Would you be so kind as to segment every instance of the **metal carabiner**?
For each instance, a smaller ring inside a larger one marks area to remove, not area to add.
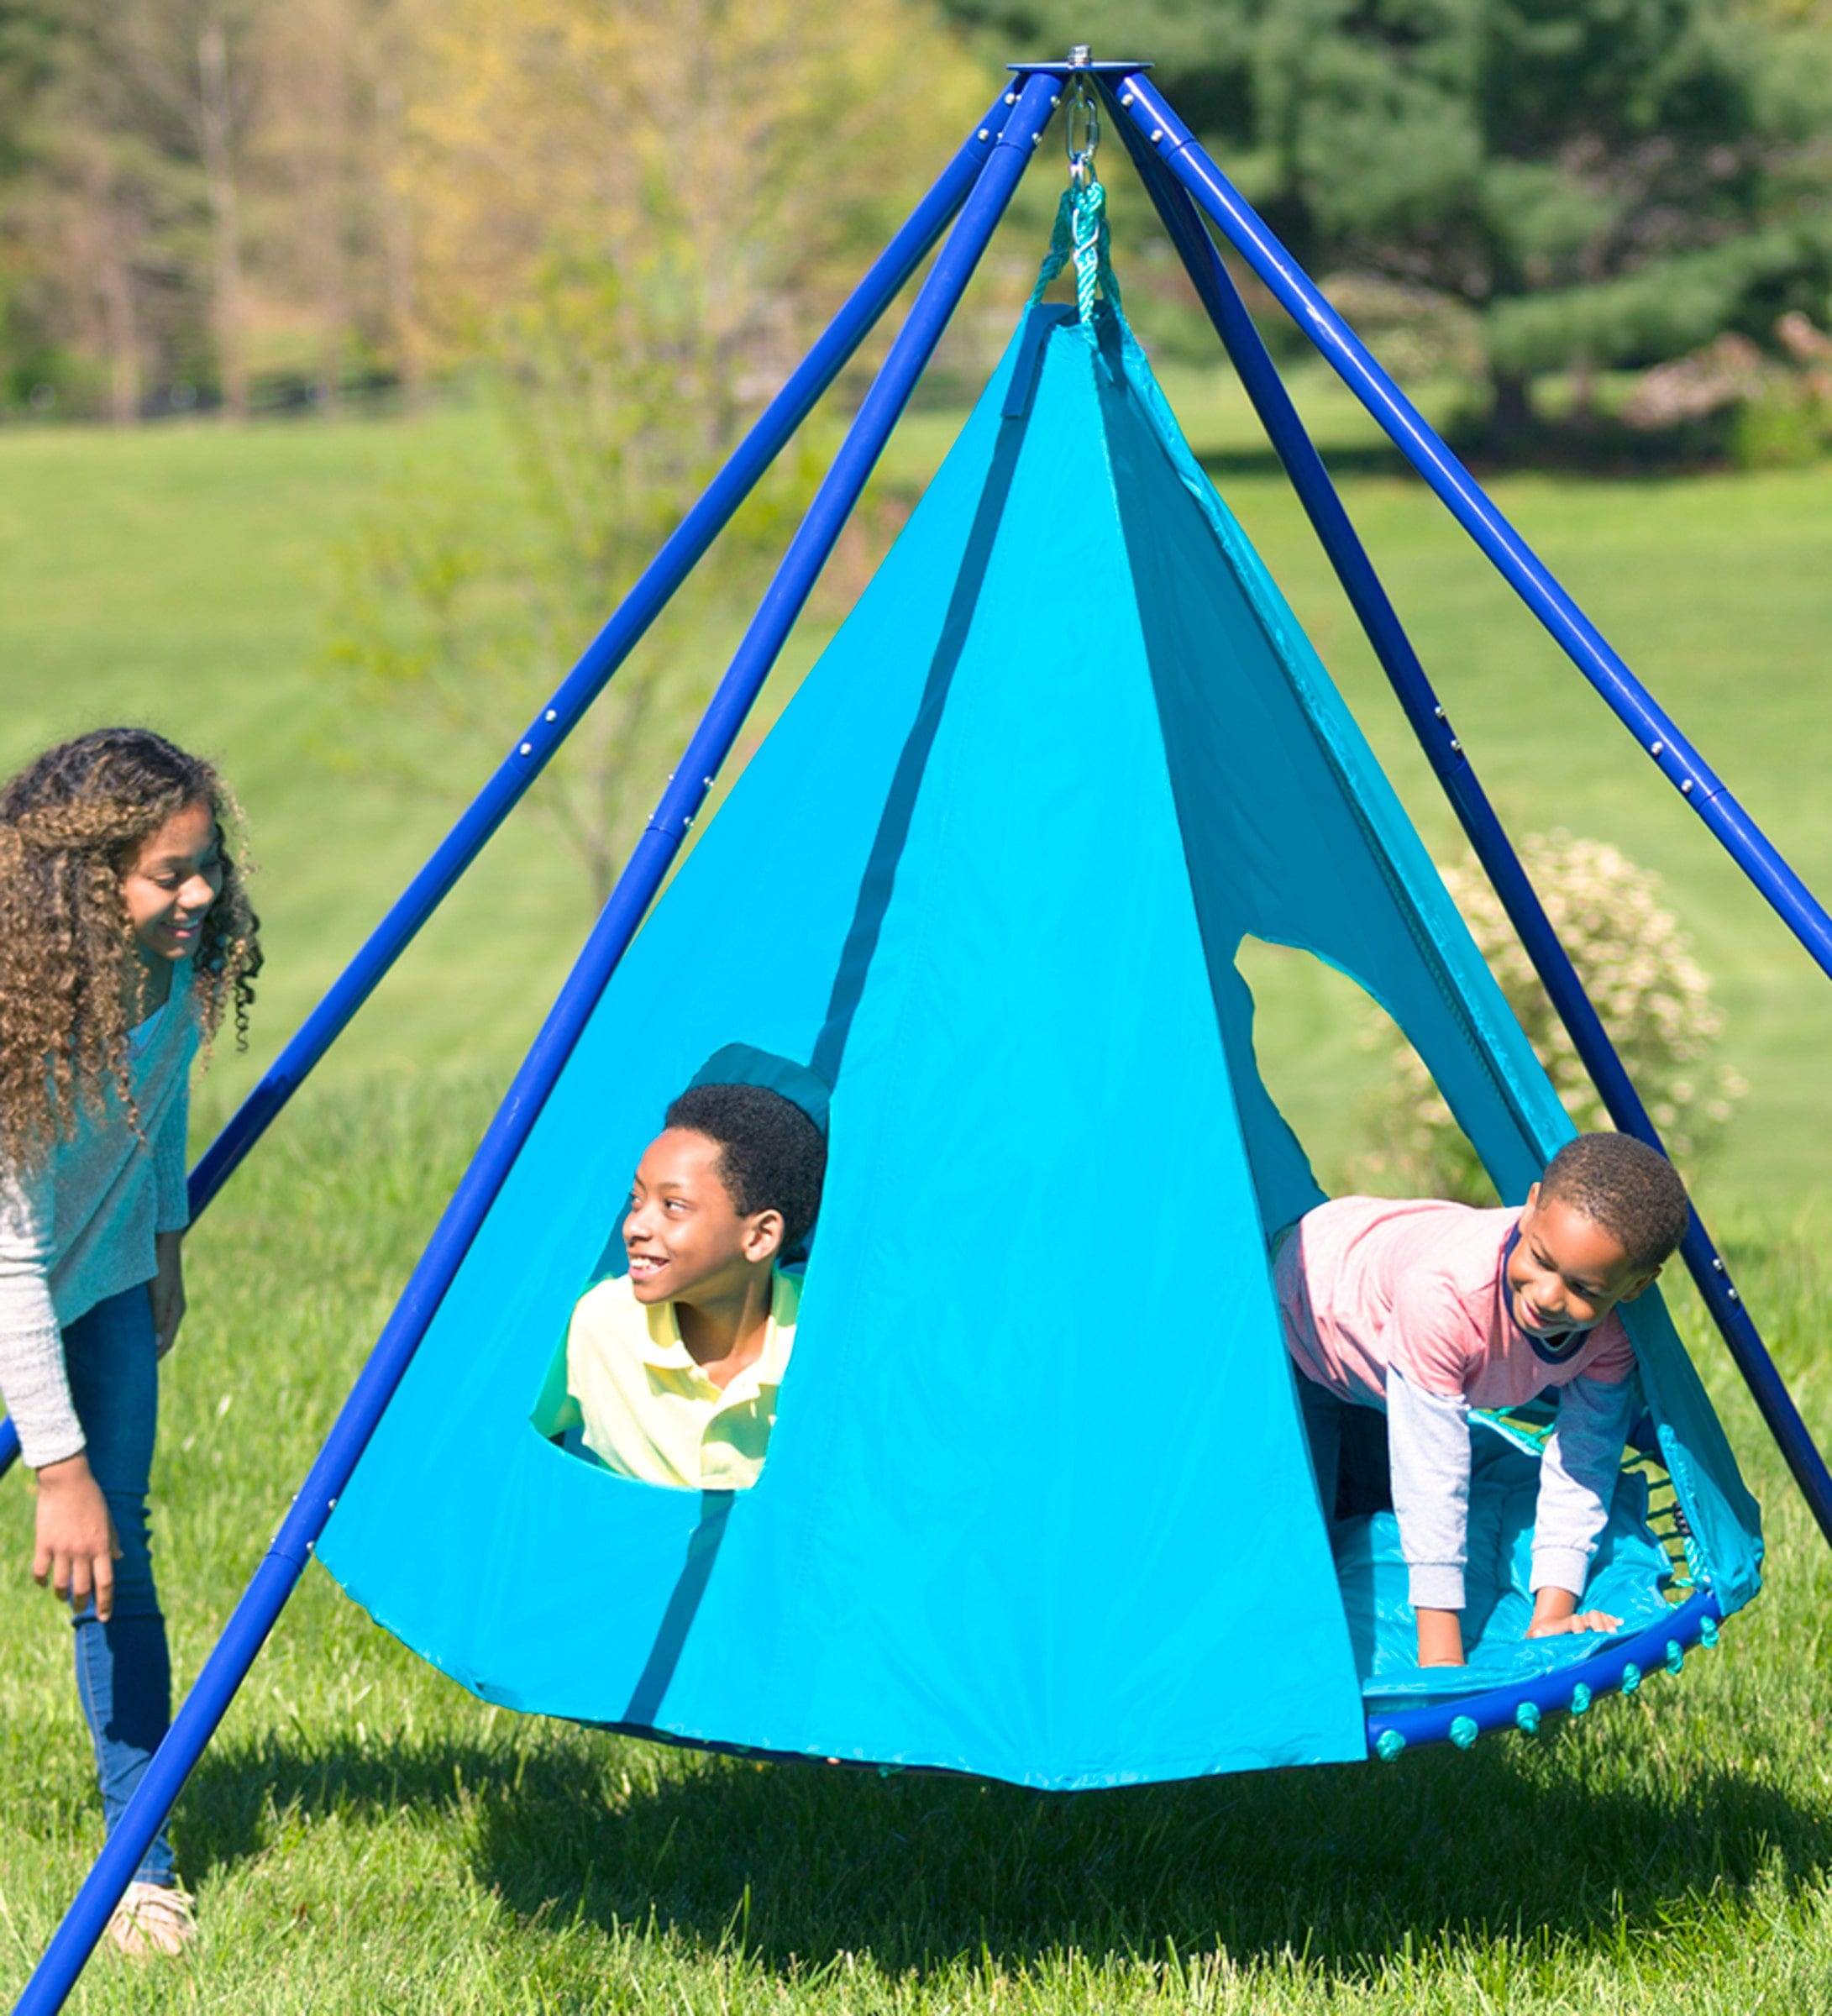
[[[1078,77],[1072,86],[1064,118],[1065,139],[1072,186],[1080,189],[1093,179],[1094,158],[1100,134],[1098,102],[1087,81]]]

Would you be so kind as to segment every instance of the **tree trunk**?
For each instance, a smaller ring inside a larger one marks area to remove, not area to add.
[[[92,161],[87,180],[93,232],[92,248],[95,297],[101,319],[101,333],[108,365],[110,418],[118,426],[133,425],[139,420],[142,385],[139,328],[130,250],[134,234],[129,219],[124,217],[105,165],[98,159]]]
[[[212,218],[214,270],[213,313],[224,404],[234,420],[246,420],[249,411],[249,386],[245,353],[236,183],[234,172],[233,126],[226,33],[219,18],[211,18],[200,33],[198,45],[201,126],[207,196]]]
[[[383,77],[377,86],[376,103],[381,134],[380,194],[388,313],[397,370],[407,405],[418,405],[423,391],[425,373],[423,346],[416,311],[412,226],[399,186],[399,165],[402,148],[402,93],[394,77]]]
[[[344,180],[340,174],[321,189],[316,237],[319,255],[320,380],[325,412],[336,413],[342,406],[342,375],[350,322],[348,253],[344,236]]]
[[[331,0],[318,15],[322,41],[317,56],[320,154],[316,189],[309,192],[318,270],[320,326],[320,374],[325,411],[334,414],[341,406],[342,378],[352,319],[349,231],[351,186],[350,52],[354,27],[341,0]]]
[[[1531,402],[1530,380],[1526,375],[1495,370],[1490,374],[1493,396],[1488,432],[1498,448],[1512,448],[1525,439],[1534,429],[1535,417]]]
[[[141,379],[139,333],[134,294],[133,276],[120,241],[120,219],[111,214],[106,223],[107,248],[100,283],[101,304],[109,362],[110,417],[118,427],[136,424],[140,417]]]
[[[1580,351],[1572,361],[1571,370],[1574,423],[1580,427],[1588,427],[1597,419],[1598,375],[1593,360],[1587,351]]]

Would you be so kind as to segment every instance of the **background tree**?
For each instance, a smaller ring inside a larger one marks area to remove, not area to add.
[[[13,327],[32,370],[50,368],[60,337],[106,384],[108,408],[117,421],[130,421],[139,415],[144,349],[164,321],[174,230],[181,228],[190,196],[184,169],[146,134],[131,77],[123,68],[108,17],[80,1],[68,8],[12,11],[5,46],[10,81],[6,214]]]
[[[411,717],[402,776],[440,792],[500,750],[504,723],[549,691],[729,452],[740,429],[934,171],[935,131],[956,131],[983,108],[984,84],[948,39],[895,0],[687,0],[662,16],[576,0],[456,0],[423,16],[414,92],[407,102],[401,189],[414,236],[417,314],[438,356],[478,360],[508,444],[512,476],[465,494],[432,480],[391,500],[349,554],[330,655],[346,695]],[[774,475],[696,574],[692,612],[660,623],[548,773],[535,800],[577,854],[601,902],[666,767],[660,759],[722,668],[717,648],[806,499],[817,458],[805,449]]]
[[[0,12],[0,268],[7,291],[0,332],[16,396],[39,385],[79,413],[101,406],[118,421],[189,399],[200,385],[238,417],[249,409],[257,381],[312,379],[333,402],[344,376],[375,365],[414,377],[420,360],[410,327],[412,234],[398,198],[405,89],[415,55],[403,0],[11,0]]]
[[[1316,268],[1348,267],[1425,286],[1475,312],[1483,330],[1498,425],[1504,433],[1525,423],[1532,378],[1551,370],[1651,364],[1690,349],[1729,328],[1767,341],[1777,317],[1792,309],[1824,321],[1832,270],[1832,51],[1820,0],[1772,0],[1766,11],[1736,0],[945,0],[951,15],[1028,51],[1093,38],[1105,49],[1156,55],[1158,78],[1302,258]]]
[[[388,762],[404,788],[445,799],[501,753],[507,725],[533,714],[723,459],[732,402],[717,345],[611,269],[585,271],[558,262],[499,340],[518,369],[486,393],[507,440],[507,460],[469,484],[427,472],[389,495],[345,550],[328,647],[333,746],[371,769],[376,710],[401,720]],[[735,627],[735,606],[806,501],[813,464],[792,454],[774,471],[697,570],[690,601],[662,617],[546,772],[532,801],[580,862],[594,906],[601,904],[659,784],[664,749],[675,743],[721,669],[720,645]]]

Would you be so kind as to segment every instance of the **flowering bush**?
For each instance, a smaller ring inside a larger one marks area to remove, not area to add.
[[[1658,902],[1659,879],[1606,843],[1557,832],[1526,837],[1520,850],[1526,869],[1610,1037],[1673,1156],[1694,1160],[1718,1136],[1745,1087],[1734,1071],[1709,1059],[1724,1019],[1674,916]],[[1366,1047],[1386,1052],[1392,1069],[1363,1114],[1370,1147],[1356,1166],[1355,1180],[1366,1188],[1488,1201],[1493,1194],[1475,1153],[1419,1058],[1390,1020],[1378,1012],[1362,1038]],[[1567,1112],[1580,1131],[1609,1128],[1611,1121],[1488,881],[1473,864],[1441,869],[1445,882]]]

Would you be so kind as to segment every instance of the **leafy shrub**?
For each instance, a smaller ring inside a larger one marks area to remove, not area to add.
[[[1792,468],[1809,465],[1832,449],[1832,409],[1817,397],[1788,390],[1770,392],[1742,406],[1737,412],[1730,430],[1730,454],[1737,466],[1743,469]]]
[[[1551,920],[1674,1158],[1695,1161],[1719,1135],[1745,1086],[1735,1071],[1710,1059],[1724,1021],[1675,916],[1658,901],[1659,878],[1604,843],[1559,832],[1525,837],[1520,855]],[[1368,1149],[1355,1165],[1354,1180],[1366,1189],[1492,1202],[1493,1192],[1475,1154],[1416,1053],[1383,1015],[1364,1032],[1365,1047],[1386,1052],[1391,1069],[1363,1113]],[[1580,1131],[1609,1128],[1612,1122],[1489,883],[1472,861],[1440,869],[1451,894],[1572,1121]]]

